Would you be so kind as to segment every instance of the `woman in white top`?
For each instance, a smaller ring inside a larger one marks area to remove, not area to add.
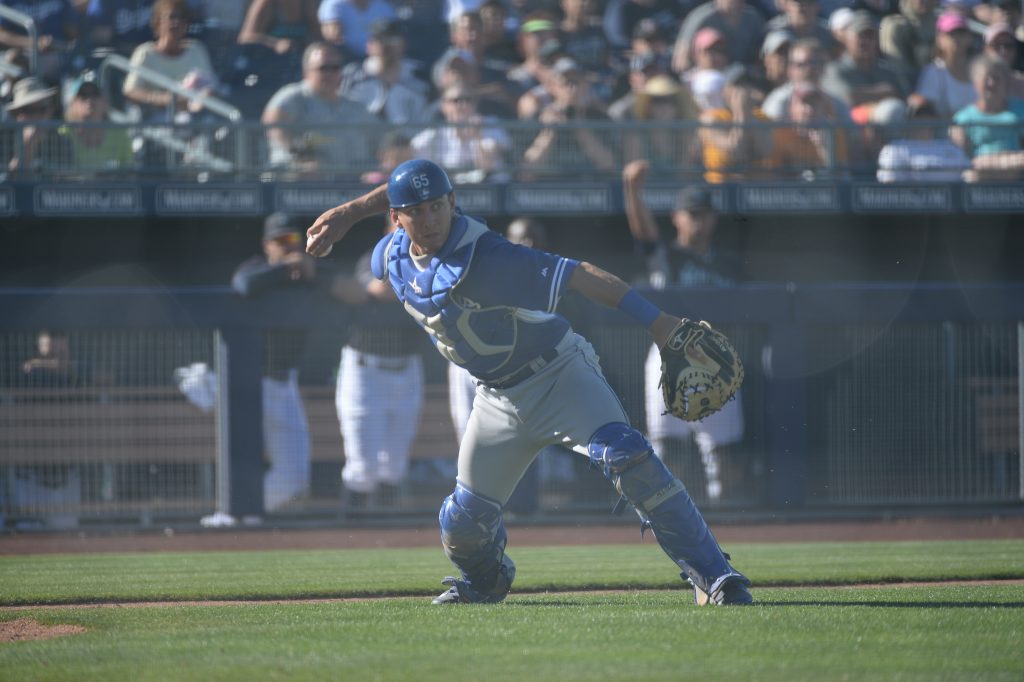
[[[926,66],[919,77],[916,93],[931,102],[940,118],[949,119],[957,111],[973,102],[978,97],[969,76],[969,52],[973,38],[966,19],[962,14],[954,11],[947,11],[940,15],[936,23],[936,56],[932,63]]]
[[[214,73],[207,49],[199,42],[185,38],[192,19],[187,0],[156,0],[153,7],[151,23],[156,40],[140,44],[131,55],[131,64],[149,68],[180,83],[191,72]],[[129,100],[141,106],[146,119],[162,118],[175,97],[173,93],[131,72],[123,84],[123,94]]]

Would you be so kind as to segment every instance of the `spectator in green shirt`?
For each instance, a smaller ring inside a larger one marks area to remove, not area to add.
[[[67,94],[68,98],[65,110],[65,121],[69,124],[61,127],[59,134],[70,142],[72,153],[72,169],[90,174],[105,172],[124,172],[134,170],[136,163],[131,140],[126,131],[97,125],[108,122],[109,103],[99,87],[93,72],[86,72],[77,78],[71,85]]]

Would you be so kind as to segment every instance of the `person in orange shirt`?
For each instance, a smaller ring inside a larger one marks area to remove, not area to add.
[[[700,135],[706,182],[719,183],[762,176],[764,161],[772,154],[772,138],[769,127],[758,125],[769,121],[759,107],[765,94],[762,82],[744,67],[735,67],[727,71],[722,93],[725,107],[704,109],[700,117]]]
[[[795,87],[790,102],[788,119],[794,125],[775,129],[773,137],[773,149],[767,165],[779,176],[806,180],[843,178],[848,175],[849,160],[847,136],[842,128],[837,125],[837,118],[830,99],[819,87],[802,82]]]

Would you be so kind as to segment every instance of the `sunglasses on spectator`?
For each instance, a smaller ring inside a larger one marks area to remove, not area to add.
[[[297,232],[291,232],[273,238],[272,241],[285,246],[296,246],[301,242],[302,236]]]
[[[340,63],[327,63],[313,68],[315,70],[321,72],[336,72],[341,70],[342,66]]]
[[[820,59],[811,59],[809,60],[791,60],[789,63],[793,66],[803,68],[808,68],[814,66],[820,66],[825,62]]]
[[[463,103],[471,103],[474,101],[472,97],[466,96],[458,96],[454,97],[446,98],[445,102],[450,102],[458,104]]]

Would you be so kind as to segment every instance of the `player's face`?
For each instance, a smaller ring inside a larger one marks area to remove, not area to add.
[[[435,253],[444,245],[450,233],[455,203],[454,192],[448,195],[423,203],[400,209],[391,209],[390,214],[393,221],[406,231],[413,244],[413,254],[418,255],[427,255]]]

